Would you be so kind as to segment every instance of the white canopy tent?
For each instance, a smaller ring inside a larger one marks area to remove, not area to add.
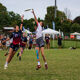
[[[75,35],[76,37],[76,39],[80,40],[80,33],[76,32],[69,34],[71,35]]]
[[[57,31],[49,28],[46,29],[42,31],[43,37],[45,40],[45,34],[49,34],[53,36],[53,40],[54,39],[54,35],[59,34],[61,33]]]
[[[43,29],[42,34],[59,34],[61,33],[57,31],[49,28],[44,30]]]
[[[72,35],[80,35],[80,33],[76,32],[72,33],[70,34]]]

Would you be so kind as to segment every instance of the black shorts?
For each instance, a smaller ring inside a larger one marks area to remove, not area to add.
[[[30,40],[29,44],[33,44],[32,40],[31,42]]]
[[[36,47],[41,47],[39,48],[44,47],[44,41],[42,37],[41,37],[37,39],[36,40]]]
[[[61,44],[63,43],[58,43],[59,46],[63,45]]]
[[[49,44],[49,41],[46,41],[46,44]]]
[[[20,45],[21,48],[25,49],[25,46]]]
[[[12,43],[11,45],[10,43],[10,48],[14,49],[13,50],[13,51],[17,51],[19,49],[19,45],[15,45]]]
[[[2,45],[6,46],[6,43],[2,43]]]

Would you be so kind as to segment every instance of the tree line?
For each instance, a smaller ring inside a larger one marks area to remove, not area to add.
[[[55,23],[55,27],[56,25],[55,29],[58,30],[60,29],[62,32],[67,33],[76,32],[80,32],[80,16],[76,17],[73,21],[67,17],[66,13],[57,9],[57,17],[56,18],[54,17],[55,15],[54,16],[55,11],[55,7],[54,6],[51,6],[47,7],[47,14],[45,14],[45,16],[44,20],[43,20],[39,18],[38,17],[38,21],[43,21],[44,23],[44,28],[50,27],[48,28],[53,28],[52,22],[54,21]],[[7,26],[10,27],[15,27],[16,23],[18,25],[20,25],[21,21],[21,17],[20,14],[15,13],[12,11],[7,11],[7,9],[4,5],[0,3],[0,29],[2,29],[2,28]],[[32,18],[28,20],[26,19],[25,18],[23,23],[25,28],[28,29],[29,27],[30,31],[34,31],[34,26],[36,25],[35,22],[33,18]]]

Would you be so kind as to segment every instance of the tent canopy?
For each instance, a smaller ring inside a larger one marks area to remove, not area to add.
[[[49,28],[44,30],[43,29],[42,34],[59,34],[61,33],[57,31]]]
[[[80,33],[76,32],[72,33],[70,34],[72,35],[80,35]]]

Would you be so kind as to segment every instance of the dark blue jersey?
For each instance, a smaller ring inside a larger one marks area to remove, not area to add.
[[[13,38],[13,42],[11,42],[15,45],[19,44],[21,40],[22,31],[20,30],[17,32],[13,32],[11,36],[9,37],[12,38]]]
[[[25,46],[25,44],[21,42],[27,42],[27,38],[25,37],[21,37],[21,41],[20,44],[21,46]]]
[[[1,41],[2,44],[5,45],[6,45],[6,42],[2,43],[5,39],[6,41],[6,38],[2,38]]]

